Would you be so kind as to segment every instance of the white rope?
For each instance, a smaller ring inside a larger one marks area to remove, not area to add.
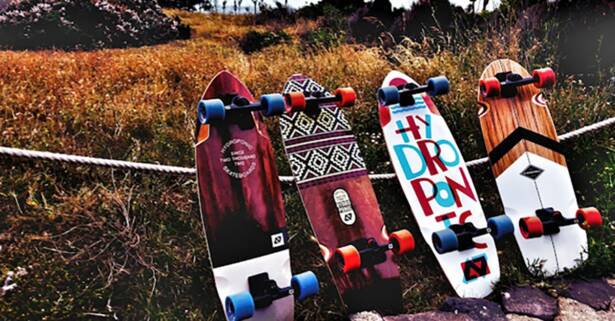
[[[602,121],[592,124],[559,136],[559,140],[563,141],[574,138],[587,133],[590,132],[595,131],[604,127],[609,126],[615,124],[615,117],[613,117]]]
[[[0,147],[0,155],[21,158],[47,160],[85,165],[89,165],[114,168],[128,169],[142,171],[158,172],[181,175],[196,175],[196,169],[190,168],[155,164],[124,161],[55,153],[36,151],[5,147]],[[560,141],[571,139],[587,133],[595,131],[607,126],[615,125],[615,116],[604,120],[581,128],[559,136]],[[392,179],[397,176],[393,173],[385,174],[373,174],[369,175],[370,179],[375,180],[385,180]],[[472,167],[485,164],[490,161],[486,157],[465,162],[467,167]],[[279,176],[280,182],[289,183],[294,182],[295,178],[291,176]]]
[[[149,171],[183,175],[194,175],[197,171],[193,168],[188,168],[155,164],[124,161],[98,158],[64,154],[47,152],[36,151],[20,149],[4,147],[0,147],[0,155],[4,155],[19,158],[47,160],[85,165],[89,165],[105,167],[128,169],[143,171]]]

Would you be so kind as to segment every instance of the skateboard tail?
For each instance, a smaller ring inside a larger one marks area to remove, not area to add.
[[[578,207],[572,184],[566,167],[535,154],[528,152],[518,159],[505,171],[495,179],[506,213],[517,227],[521,218],[535,215],[536,210],[550,207],[557,208],[565,218],[574,218]],[[534,274],[551,276],[566,269],[574,269],[583,261],[587,247],[587,237],[585,232],[576,225],[562,226],[559,233],[536,238],[528,239],[523,236],[519,228],[515,229],[515,236],[528,269]],[[534,169],[530,173],[529,168]]]
[[[224,302],[228,296],[245,291],[248,287],[248,277],[262,273],[268,273],[270,278],[275,281],[280,286],[287,286],[291,283],[290,256],[288,251],[279,252],[241,262],[212,269],[220,302]],[[288,296],[283,298],[273,301],[272,305],[264,309],[257,309],[250,320],[277,320],[290,321],[294,320],[294,300],[293,296]],[[223,303],[223,308],[226,316],[227,311],[227,307]]]

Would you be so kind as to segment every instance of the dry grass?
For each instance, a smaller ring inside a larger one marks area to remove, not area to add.
[[[451,80],[453,92],[437,101],[468,160],[484,155],[476,114],[475,85],[482,69],[492,58],[511,57],[532,68],[550,62],[534,47],[523,49],[517,41],[519,30],[478,38],[457,53],[425,43],[407,43],[386,53],[353,44],[307,53],[294,44],[274,46],[248,56],[236,47],[236,40],[252,28],[264,30],[271,26],[252,26],[249,17],[205,16],[200,14],[171,11],[195,28],[195,39],[152,47],[91,52],[0,52],[0,145],[184,166],[193,166],[192,136],[198,98],[212,76],[221,69],[229,69],[243,79],[256,95],[281,90],[289,74],[306,73],[330,88],[352,86],[359,91],[359,105],[348,112],[369,167],[374,172],[391,172],[376,116],[375,91],[389,69],[401,69],[420,81],[444,73]],[[0,275],[19,266],[28,268],[29,274],[18,279],[18,290],[0,299],[0,315],[11,319],[90,320],[96,313],[128,320],[221,320],[201,230],[194,179],[96,169],[40,162],[24,162],[7,158],[0,160],[4,174],[0,181]],[[284,188],[292,239],[293,271],[315,270],[323,284],[322,296],[299,305],[297,320],[320,320],[343,319],[343,311],[315,246],[307,240],[311,233],[299,199],[292,185]],[[571,166],[584,204],[595,204],[613,214],[612,193],[615,142],[612,128],[572,143]],[[588,88],[569,77],[551,93],[554,119],[560,133],[614,115],[612,88],[606,85]],[[416,252],[401,260],[407,312],[431,309],[453,293],[427,247],[421,241]],[[414,226],[405,199],[395,181],[375,183],[389,229]],[[488,167],[472,172],[487,213],[502,212]],[[513,243],[506,242],[500,259],[506,263],[504,279],[508,282],[534,282],[523,273],[523,265]],[[615,262],[612,252],[600,244],[614,244],[612,226],[593,234],[596,262]],[[275,143],[280,173],[289,173],[281,148],[275,118],[267,121]],[[283,27],[293,35],[314,27],[312,21]],[[595,269],[590,274],[603,275],[605,268]]]
[[[189,25],[192,29],[192,38],[203,38],[214,44],[227,44],[232,45],[245,34],[250,30],[262,31],[267,30],[267,26],[254,24],[252,16],[246,15],[225,15],[213,14],[205,16],[199,13],[191,12],[180,10],[165,9],[165,13],[170,16],[176,16],[180,18],[182,22]]]

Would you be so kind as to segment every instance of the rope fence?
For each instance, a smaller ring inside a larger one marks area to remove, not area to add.
[[[6,147],[0,147],[0,155],[16,158],[23,158],[33,160],[43,160],[83,165],[105,167],[150,172],[155,172],[178,175],[196,175],[196,169],[192,168],[172,166],[156,164],[125,161],[81,156],[30,150]],[[568,140],[600,129],[615,124],[615,116],[607,119],[581,128],[559,136],[560,141]],[[370,179],[375,180],[385,180],[392,179],[397,176],[393,173],[387,173],[385,174],[373,174],[369,175]],[[485,157],[466,162],[466,167],[473,167],[486,164],[490,161]],[[295,178],[291,176],[279,176],[280,182],[289,183],[294,182]]]

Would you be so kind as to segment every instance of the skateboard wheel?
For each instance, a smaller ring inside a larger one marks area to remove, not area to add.
[[[541,219],[536,216],[529,217],[525,217],[520,220],[519,223],[520,232],[524,238],[528,239],[542,236],[544,233],[544,229]]]
[[[306,108],[306,101],[305,96],[303,92],[290,92],[285,95],[286,101],[289,107],[289,111],[288,109],[287,112],[293,112],[304,111]]]
[[[227,319],[230,321],[237,321],[246,319],[252,317],[254,313],[255,309],[255,304],[251,294],[247,291],[227,296],[225,300]]]
[[[283,114],[286,110],[286,104],[282,95],[278,94],[270,94],[261,96],[260,101],[261,105],[264,109],[264,116],[271,116]]]
[[[577,210],[576,215],[580,226],[584,229],[588,229],[592,227],[596,227],[602,225],[603,221],[602,222],[602,217],[599,211],[594,207],[590,207],[588,208],[581,208]]]
[[[337,100],[336,104],[338,108],[345,107],[353,106],[356,100],[356,93],[354,89],[350,87],[343,87],[345,88],[340,88],[336,89],[335,94]]]
[[[427,90],[428,95],[432,96],[433,97],[439,95],[443,95],[448,93],[450,89],[450,85],[448,79],[444,76],[436,76],[438,77],[433,77],[428,79],[427,81],[428,91]]]
[[[550,68],[543,68],[539,69],[533,70],[532,75],[536,82],[535,81],[535,86],[538,88],[549,88],[555,85],[556,81],[556,75],[552,69]]]
[[[336,250],[336,255],[338,258],[339,265],[343,273],[347,273],[354,270],[358,270],[361,266],[361,259],[359,251],[352,245],[341,247]]]
[[[491,230],[491,234],[495,240],[500,240],[505,236],[514,233],[514,226],[511,219],[505,215],[500,215],[498,216],[492,217],[487,220],[488,226]]]
[[[317,295],[320,289],[318,280],[316,276],[313,272],[310,271],[295,275],[291,278],[291,285],[295,291],[294,295],[297,300],[301,301],[311,296]]]
[[[402,230],[396,231],[390,234],[389,237],[390,241],[393,245],[393,252],[397,255],[401,255],[409,252],[415,249],[415,242],[413,237],[410,231],[404,229]]]
[[[456,234],[453,230],[449,229],[439,231],[432,233],[432,241],[435,248],[438,253],[443,254],[454,251],[458,249],[458,239]]]
[[[198,104],[198,119],[201,124],[208,124],[212,121],[219,120],[223,120],[225,117],[225,112],[226,112],[224,104],[221,99],[211,99],[207,100],[201,100]]]
[[[382,105],[390,105],[399,103],[400,99],[400,95],[399,90],[397,87],[393,86],[385,86],[387,87],[383,87],[378,90],[378,99]]]
[[[500,81],[496,78],[489,78],[481,80],[480,80],[479,84],[480,86],[480,90],[483,97],[495,97],[500,95],[501,89],[501,85]]]

